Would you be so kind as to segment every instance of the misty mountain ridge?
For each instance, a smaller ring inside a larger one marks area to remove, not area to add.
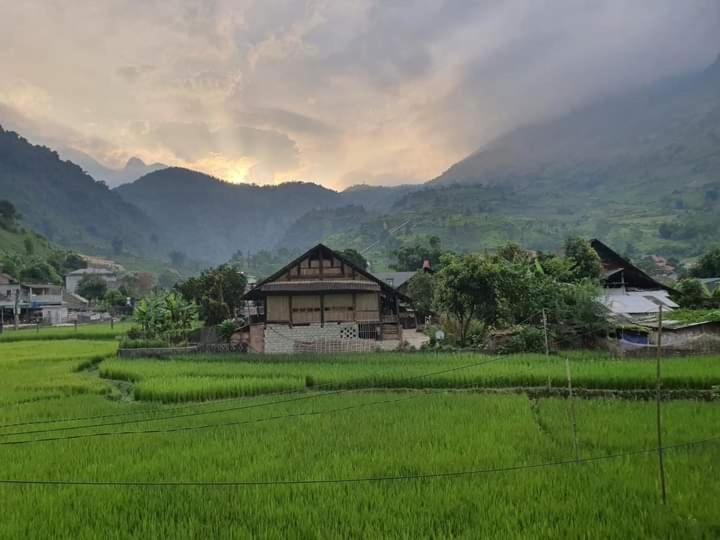
[[[117,169],[109,167],[104,165],[87,153],[72,148],[64,147],[57,152],[64,158],[77,164],[96,180],[104,182],[111,188],[134,181],[148,173],[167,168],[167,165],[160,163],[147,164],[141,159],[137,157],[130,157],[122,169]]]
[[[22,214],[24,223],[60,245],[92,250],[102,249],[104,253],[110,252],[113,244],[119,249],[127,249],[141,254],[150,248],[149,238],[156,233],[156,227],[152,220],[136,207],[126,202],[104,184],[96,181],[79,166],[69,161],[63,161],[57,153],[44,146],[35,146],[14,132],[6,131],[0,125],[0,199],[6,199],[12,202]]]
[[[448,247],[467,251],[493,247],[510,240],[538,249],[555,249],[569,233],[603,237],[622,249],[682,255],[700,250],[720,226],[720,150],[720,58],[701,72],[658,82],[645,88],[591,104],[561,116],[518,129],[491,142],[425,185],[385,186],[356,185],[339,192],[308,182],[291,182],[273,186],[229,183],[199,172],[176,167],[161,168],[111,190],[91,178],[78,166],[61,160],[49,149],[33,146],[19,136],[4,131],[0,140],[0,185],[4,196],[17,204],[30,226],[71,247],[94,245],[106,254],[112,241],[119,238],[127,249],[165,257],[170,250],[180,250],[193,258],[215,264],[229,259],[237,250],[249,253],[280,247],[304,247],[321,239],[342,247],[364,248],[377,242],[379,251],[388,247],[388,242],[421,234],[438,234]],[[123,170],[137,172],[152,166],[132,158]],[[387,233],[407,221],[391,240]]]

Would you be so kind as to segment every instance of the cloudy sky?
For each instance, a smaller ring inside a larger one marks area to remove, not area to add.
[[[720,51],[720,2],[713,0],[247,0],[0,0],[0,125],[19,130],[32,141],[84,151],[109,166],[119,167],[131,156],[198,169],[234,182],[274,183],[290,179],[310,180],[338,188],[357,183],[392,184],[427,180],[498,135],[514,127],[569,110],[590,100],[710,64]]]

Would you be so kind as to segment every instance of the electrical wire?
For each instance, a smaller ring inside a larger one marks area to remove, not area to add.
[[[289,399],[278,400],[270,402],[256,403],[207,411],[194,411],[182,414],[170,415],[159,417],[145,418],[123,421],[106,422],[87,425],[58,427],[54,428],[37,430],[18,431],[0,434],[1,437],[15,436],[67,431],[79,429],[88,429],[102,427],[149,422],[191,417],[257,408],[312,399],[361,390],[363,388],[342,388],[336,390],[294,397]],[[507,357],[500,356],[478,362],[427,373],[407,378],[405,382],[416,380],[480,366],[508,359]],[[313,387],[313,391],[323,387],[337,386],[337,383],[328,383]],[[275,396],[297,394],[297,390],[292,392],[277,393]]]
[[[205,481],[167,481],[163,482],[143,481],[42,480],[16,479],[0,479],[0,485],[13,486],[72,486],[95,487],[139,487],[156,488],[179,487],[257,487],[280,486],[352,484],[461,478],[489,474],[498,474],[600,462],[663,451],[694,447],[718,442],[720,435],[711,438],[651,448],[645,448],[610,454],[579,459],[574,458],[531,464],[445,472],[401,475],[390,475],[347,478],[320,479],[278,480],[261,480]]]

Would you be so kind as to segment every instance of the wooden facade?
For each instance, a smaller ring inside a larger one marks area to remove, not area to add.
[[[245,299],[264,304],[265,323],[295,325],[342,323],[351,322],[366,324],[396,323],[400,296],[407,300],[403,295],[363,269],[358,268],[322,244],[315,247],[273,275],[259,283],[245,295]]]

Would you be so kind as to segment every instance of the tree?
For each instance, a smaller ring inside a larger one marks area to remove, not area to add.
[[[144,336],[148,338],[161,337],[173,342],[177,342],[186,339],[187,331],[192,328],[193,321],[197,318],[197,306],[187,301],[175,292],[163,294],[141,299],[135,306],[134,315],[135,321],[142,327]]]
[[[4,200],[0,200],[0,227],[9,230],[14,230],[17,225],[17,223],[21,218],[21,216],[14,205],[10,201]]]
[[[18,279],[24,282],[37,283],[60,283],[62,280],[55,269],[51,265],[44,261],[33,261],[23,265],[16,266],[16,270]]]
[[[97,300],[104,297],[108,289],[106,281],[100,277],[95,275],[85,275],[80,281],[78,285],[77,292],[79,295],[89,300]]]
[[[120,291],[116,289],[109,289],[105,294],[102,301],[108,310],[114,307],[121,307],[127,305],[127,297]]]
[[[356,250],[350,248],[338,252],[340,255],[359,268],[363,270],[367,270],[368,263],[364,256]]]
[[[490,260],[474,254],[461,256],[451,255],[444,256],[442,260],[442,269],[436,274],[435,300],[438,308],[456,321],[459,328],[459,341],[461,346],[465,346],[468,331],[473,320],[477,318],[487,325],[494,323],[497,317],[498,302],[495,279],[498,271]]]
[[[25,251],[26,255],[31,256],[35,253],[35,245],[31,237],[27,236],[26,236],[23,241]]]
[[[686,278],[680,280],[675,287],[678,294],[676,299],[681,306],[685,308],[699,308],[703,307],[706,301],[710,296],[707,288],[699,279],[693,278]]]
[[[574,262],[574,273],[578,279],[600,279],[603,270],[601,262],[598,255],[587,240],[577,237],[571,237],[566,239],[564,248],[565,256]]]
[[[709,278],[720,277],[720,248],[716,248],[702,255],[697,264],[690,269],[689,273],[692,277],[701,278]]]
[[[413,305],[415,309],[418,319],[423,320],[428,316],[432,314],[433,308],[434,286],[432,274],[425,272],[417,272],[409,281],[407,287],[408,295],[413,301]]]
[[[234,315],[235,311],[240,307],[247,282],[245,276],[232,265],[226,264],[205,271],[199,276],[194,277],[175,285],[175,289],[181,293],[186,300],[192,301],[200,306],[200,318],[210,325],[218,324]]]
[[[390,268],[396,271],[415,271],[423,267],[424,260],[428,260],[434,268],[441,264],[441,258],[443,254],[440,238],[435,236],[417,238],[412,244],[407,244],[394,251],[393,254],[396,258],[396,262],[390,265]]]
[[[155,282],[155,278],[153,274],[148,272],[138,272],[127,275],[122,278],[120,283],[121,287],[125,289],[129,296],[137,298],[148,295],[153,289]]]

